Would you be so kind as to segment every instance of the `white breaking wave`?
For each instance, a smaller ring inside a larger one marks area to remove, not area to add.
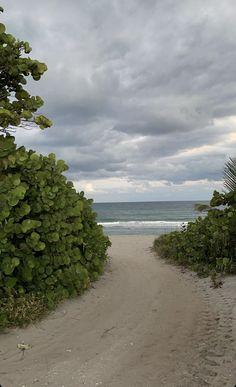
[[[104,222],[98,223],[104,227],[111,228],[119,227],[120,228],[174,228],[174,227],[178,228],[182,226],[182,225],[186,225],[189,223],[185,221],[181,222],[182,221],[125,221],[118,221],[114,222]]]

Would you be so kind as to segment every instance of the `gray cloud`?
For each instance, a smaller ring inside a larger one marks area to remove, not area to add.
[[[35,131],[31,134],[20,131],[17,135],[17,140],[43,153],[55,152],[59,158],[64,158],[70,167],[69,176],[75,180],[85,179],[123,178],[146,182],[162,180],[175,184],[204,179],[215,181],[221,178],[224,161],[235,149],[235,140],[228,141],[231,132],[235,130],[236,123],[228,122],[227,117],[236,115],[236,81],[235,74],[236,52],[236,8],[233,0],[227,0],[220,3],[213,0],[190,0],[181,2],[172,0],[147,1],[103,0],[96,2],[70,0],[59,4],[56,0],[36,2],[33,6],[30,0],[18,2],[1,0],[5,11],[2,17],[10,32],[22,39],[29,40],[33,48],[32,56],[47,63],[49,69],[40,82],[28,82],[32,93],[41,95],[46,102],[42,112],[53,119],[55,127],[44,132]]]

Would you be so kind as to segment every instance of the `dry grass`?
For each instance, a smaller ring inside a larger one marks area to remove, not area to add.
[[[0,328],[10,327],[17,326],[25,326],[36,320],[40,319],[49,309],[47,303],[46,298],[41,295],[43,294],[31,293],[19,297],[15,297],[12,295],[6,298],[2,298],[0,301]]]

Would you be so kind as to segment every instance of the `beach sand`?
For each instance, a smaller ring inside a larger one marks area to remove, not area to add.
[[[101,279],[88,291],[77,299],[63,303],[57,310],[41,322],[24,329],[13,329],[0,336],[0,384],[4,387],[36,387],[40,386],[63,387],[95,386],[118,387],[152,387],[234,386],[236,382],[235,360],[236,316],[235,300],[236,296],[236,278],[230,277],[225,280],[222,288],[211,289],[209,279],[199,279],[196,275],[167,264],[154,255],[150,250],[154,236],[115,236],[111,238],[113,243],[109,253],[110,259],[105,272]],[[16,345],[22,342],[30,345],[32,349],[26,350],[23,358]]]

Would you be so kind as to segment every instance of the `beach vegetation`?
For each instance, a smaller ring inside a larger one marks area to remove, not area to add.
[[[83,192],[76,192],[72,182],[67,179],[64,174],[68,168],[63,160],[57,160],[54,153],[44,156],[22,146],[18,148],[10,131],[31,121],[42,129],[52,124],[46,117],[34,115],[38,108],[42,106],[42,98],[32,97],[24,88],[27,76],[31,75],[37,81],[46,70],[46,65],[25,56],[31,50],[28,43],[19,41],[7,33],[4,25],[0,23],[0,189],[0,328],[18,325],[24,325],[41,317],[49,310],[55,307],[61,300],[78,295],[90,286],[91,281],[96,280],[103,271],[107,256],[106,252],[110,242],[103,232],[102,226],[97,224],[96,215],[92,208],[92,200],[85,197]]]
[[[214,276],[218,273],[229,273],[236,274],[236,192],[234,189],[227,192],[221,193],[214,191],[206,216],[204,217],[199,216],[195,221],[190,222],[179,231],[175,231],[161,236],[154,241],[154,249],[160,257],[166,258],[178,264],[189,267],[200,274],[205,275],[211,274]]]
[[[41,108],[43,104],[42,98],[38,96],[31,96],[24,86],[27,84],[27,77],[31,76],[33,80],[38,81],[47,69],[46,64],[37,60],[30,58],[28,55],[32,50],[28,42],[18,40],[12,35],[7,32],[4,24],[0,22],[0,132],[8,132],[13,128],[26,125],[37,125],[42,129],[52,126],[52,122],[42,114],[36,114],[39,108]],[[4,11],[0,6],[0,13]]]
[[[236,158],[230,158],[228,162],[226,164],[224,170],[224,184],[225,188],[229,191],[235,191],[236,193]]]
[[[0,297],[4,302],[0,311],[0,324],[13,323],[6,314],[3,305],[15,303],[19,306],[24,298],[27,302],[24,306],[29,305],[29,299],[35,302],[39,299],[39,294],[43,295],[43,304],[52,305],[57,304],[59,300],[77,295],[90,286],[91,281],[96,280],[102,272],[106,258],[106,251],[110,241],[103,233],[102,227],[96,223],[96,215],[92,209],[92,200],[86,199],[83,192],[77,193],[72,184],[63,174],[68,168],[63,160],[57,160],[54,154],[43,156],[31,150],[27,150],[23,147],[17,148],[13,136],[7,136],[0,136]]]

